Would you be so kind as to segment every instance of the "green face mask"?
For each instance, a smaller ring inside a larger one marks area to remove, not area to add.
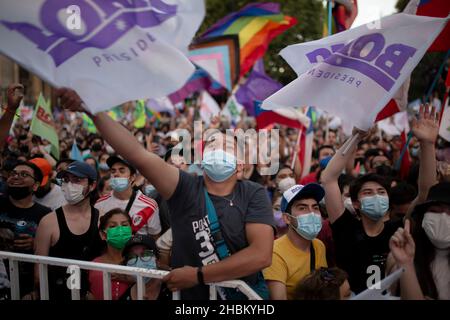
[[[131,226],[118,226],[114,227],[108,228],[106,233],[107,237],[107,243],[113,247],[117,249],[123,249],[126,243],[128,242],[132,235],[132,231]]]

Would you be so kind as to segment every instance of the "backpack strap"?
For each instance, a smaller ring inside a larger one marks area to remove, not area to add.
[[[311,273],[315,271],[316,268],[315,263],[315,251],[312,240],[311,242],[310,247],[310,271]]]
[[[136,197],[137,193],[136,189],[133,188],[132,194],[127,204],[125,211],[126,214],[129,214],[129,212],[133,204]]]
[[[210,225],[211,236],[214,244],[216,248],[217,253],[220,259],[222,260],[229,256],[230,253],[226,244],[223,237],[215,208],[210,198],[206,189],[204,189],[205,202],[206,206],[207,213]]]

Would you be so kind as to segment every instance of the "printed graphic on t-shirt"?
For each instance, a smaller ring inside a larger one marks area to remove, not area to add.
[[[211,240],[211,233],[209,225],[209,220],[207,216],[199,220],[192,222],[192,226],[196,241],[199,242],[201,250],[198,254],[202,260],[202,264],[205,265],[215,263],[219,261],[217,254],[215,253],[215,249],[213,244]]]

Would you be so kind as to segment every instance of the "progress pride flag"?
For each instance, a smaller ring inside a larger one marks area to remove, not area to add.
[[[439,18],[421,17],[405,14],[397,14],[320,40],[289,46],[281,51],[281,55],[296,72],[298,78],[265,100],[263,104],[264,110],[299,105],[312,105],[327,111],[343,119],[350,120],[356,127],[365,130],[371,127],[378,113],[384,108],[418,63],[430,45],[446,24],[448,18]]]

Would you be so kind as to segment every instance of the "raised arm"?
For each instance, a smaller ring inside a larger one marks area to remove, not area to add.
[[[414,118],[412,125],[412,131],[419,141],[420,145],[420,159],[418,183],[418,194],[416,198],[410,206],[409,213],[418,204],[425,201],[429,190],[433,185],[437,183],[437,169],[435,145],[439,130],[439,115],[435,112],[435,108],[427,105],[421,105],[419,112],[419,117],[416,121]]]
[[[349,160],[352,158],[359,141],[362,139],[363,134],[360,131],[355,138],[356,131],[354,135],[345,142],[332,158],[321,175],[321,183],[325,190],[325,202],[330,221],[333,224],[344,212],[345,208],[342,199],[338,183],[338,177],[342,172]],[[345,154],[342,153],[346,150]]]
[[[129,131],[117,122],[111,119],[106,113],[101,112],[95,115],[91,115],[95,125],[103,137],[112,147],[116,152],[132,164],[158,191],[165,199],[170,198],[175,190],[178,183],[179,175],[178,169],[165,163],[160,157],[153,153],[147,151],[135,138]],[[82,103],[81,99],[75,91],[64,88],[58,89],[58,95],[61,99],[61,103],[63,107],[73,111],[87,111],[81,107]]]
[[[404,228],[399,228],[391,238],[389,244],[392,256],[394,257],[395,262],[398,267],[404,268],[404,272],[401,276],[400,280],[401,298],[405,300],[425,300],[419,283],[417,277],[414,265],[415,245],[414,241],[410,233],[410,223],[409,219],[406,219]]]
[[[23,97],[23,85],[19,84],[10,84],[7,90],[7,104],[5,108],[4,106],[4,111],[3,115],[0,120],[0,150],[3,150],[5,143],[6,138],[9,132],[17,110]]]

